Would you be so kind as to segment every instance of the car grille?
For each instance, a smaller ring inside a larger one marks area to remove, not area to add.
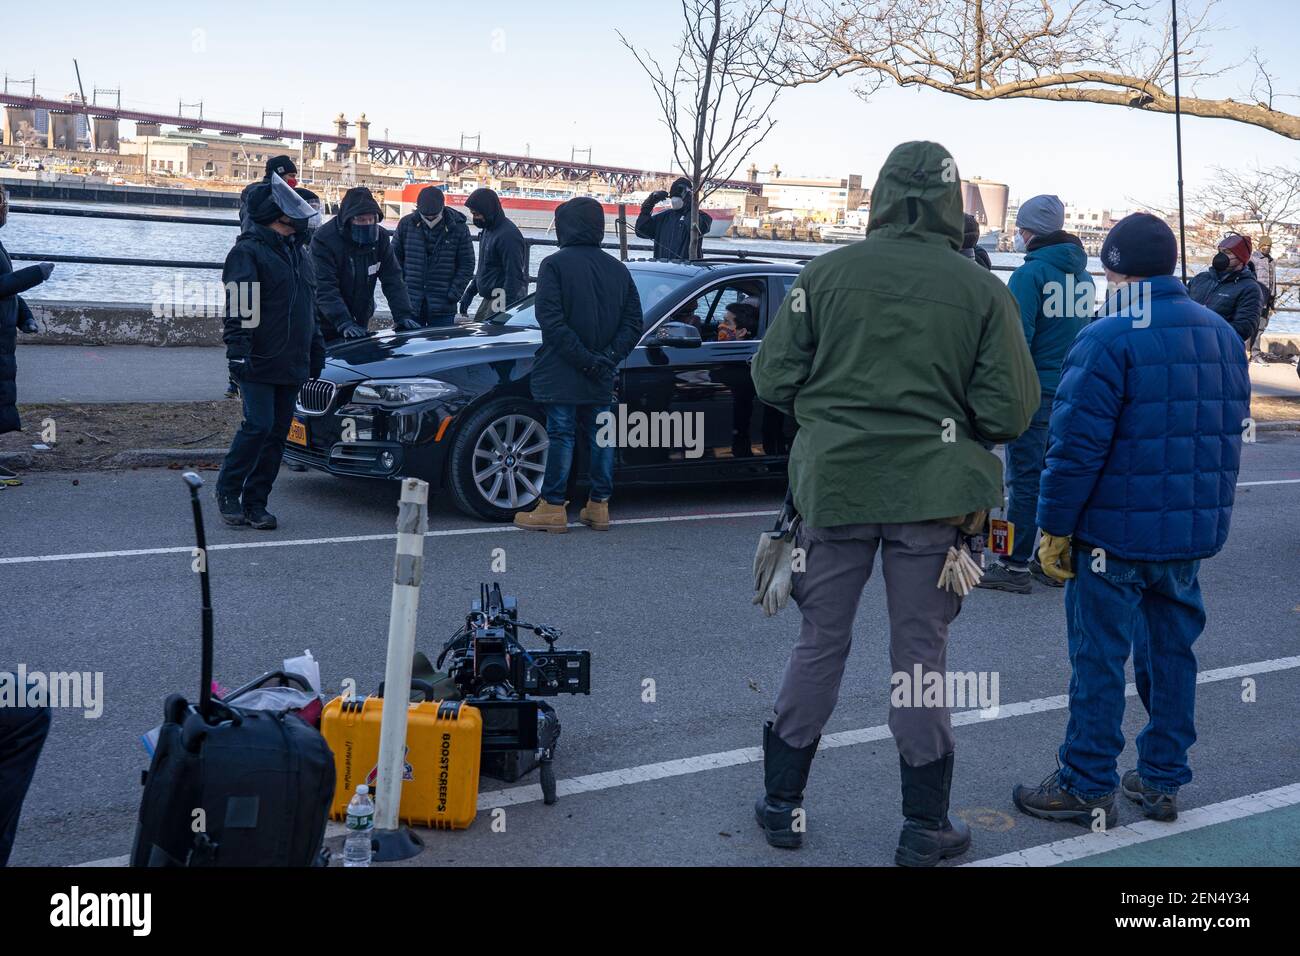
[[[300,388],[296,403],[296,409],[300,414],[311,415],[321,415],[326,413],[330,408],[336,393],[336,386],[330,382],[317,379],[313,379],[304,383]]]

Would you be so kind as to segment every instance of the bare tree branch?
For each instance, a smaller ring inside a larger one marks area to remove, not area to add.
[[[766,41],[757,47],[775,52],[775,62],[749,64],[751,71],[792,87],[852,74],[859,81],[858,94],[866,99],[886,84],[926,87],[973,100],[1028,98],[1053,101],[1098,103],[1172,114],[1173,45],[1168,6],[1163,0],[792,0],[770,11]],[[1208,38],[1222,29],[1211,17],[1220,0],[1181,0],[1179,18],[1179,59],[1183,90],[1181,108],[1187,115],[1233,120],[1300,140],[1300,116],[1275,109],[1275,100],[1292,94],[1278,93],[1266,63],[1254,54],[1255,77],[1246,101],[1200,96],[1201,84],[1232,73],[1243,64],[1211,64]]]
[[[777,43],[765,42],[768,30],[784,31],[784,16],[772,0],[744,3],[739,0],[681,0],[683,31],[674,49],[677,60],[669,76],[650,52],[637,50],[621,32],[620,40],[648,76],[673,144],[674,159],[692,180],[692,221],[697,221],[700,203],[717,188],[717,184],[732,178],[751,153],[766,137],[777,123],[769,114],[784,85],[778,83]],[[701,237],[694,235],[691,256],[698,256]]]

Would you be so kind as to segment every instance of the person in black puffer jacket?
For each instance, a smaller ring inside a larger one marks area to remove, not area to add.
[[[1249,238],[1231,233],[1219,243],[1217,253],[1208,269],[1190,279],[1188,290],[1193,301],[1210,308],[1229,323],[1245,343],[1250,343],[1258,331],[1263,304],[1263,293],[1254,273],[1247,268],[1252,249]]]
[[[579,519],[596,530],[608,530],[614,458],[613,443],[598,441],[600,413],[611,410],[617,369],[642,335],[642,312],[638,292],[627,266],[599,248],[606,228],[602,204],[586,196],[562,203],[556,210],[556,231],[560,249],[542,261],[537,286],[535,315],[543,337],[530,378],[531,395],[546,406],[549,448],[541,495],[535,510],[515,515],[517,527],[561,533],[567,528],[565,493],[571,466],[578,420],[582,419],[584,440],[590,445],[590,498]]]
[[[415,211],[402,218],[397,227],[393,243],[394,253],[402,270],[409,298],[419,325],[427,327],[453,326],[458,301],[474,275],[475,256],[465,216],[458,211],[446,209],[442,190],[430,185],[419,192]]]
[[[281,462],[299,387],[306,379],[319,376],[324,364],[324,343],[314,312],[314,279],[310,257],[305,250],[305,236],[314,210],[277,176],[271,183],[258,186],[249,196],[250,229],[240,235],[225,261],[223,277],[228,296],[223,335],[230,375],[239,383],[244,417],[217,478],[216,495],[223,520],[228,524],[273,530],[278,522],[265,508]]]
[[[460,313],[466,314],[475,295],[482,296],[482,301],[475,315],[476,321],[483,321],[508,308],[527,295],[528,283],[528,247],[516,225],[506,217],[498,195],[490,188],[479,188],[470,194],[465,204],[472,214],[474,225],[481,230],[477,272],[460,300]]]
[[[16,398],[16,334],[19,330],[29,334],[37,332],[38,328],[32,313],[20,294],[44,282],[55,268],[50,262],[15,270],[2,243],[0,243],[0,434],[21,429]],[[6,224],[8,213],[8,197],[4,189],[0,187],[0,228]],[[15,473],[0,467],[0,478],[15,478]]]
[[[345,193],[338,215],[315,231],[310,245],[316,278],[316,310],[326,345],[330,346],[344,339],[359,338],[368,335],[368,324],[375,311],[374,290],[377,281],[381,283],[390,308],[395,328],[404,331],[418,328],[408,297],[400,266],[392,247],[391,236],[380,224],[384,214],[367,187],[354,187]]]

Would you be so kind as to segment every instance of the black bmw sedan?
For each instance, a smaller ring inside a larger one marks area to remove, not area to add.
[[[389,479],[411,476],[428,481],[432,492],[446,491],[464,513],[502,522],[537,502],[548,449],[544,410],[531,396],[528,379],[541,338],[531,295],[490,321],[408,333],[384,332],[331,349],[322,376],[302,385],[285,455],[287,461],[336,474]],[[641,299],[645,322],[643,338],[619,369],[614,417],[605,420],[616,447],[615,483],[622,484],[743,480],[784,475],[794,427],[788,417],[756,400],[748,363],[799,271],[798,265],[707,260],[695,262],[629,261]],[[758,313],[757,333],[735,338],[724,315],[736,303]],[[574,473],[582,474],[584,451],[579,443]]]

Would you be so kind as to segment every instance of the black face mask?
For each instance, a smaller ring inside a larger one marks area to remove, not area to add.
[[[475,227],[482,229],[486,228],[486,220],[480,216],[476,215],[472,217],[472,221]]]
[[[1229,257],[1224,253],[1220,252],[1213,257],[1211,264],[1212,268],[1216,271],[1222,273],[1227,272],[1229,268]]]

